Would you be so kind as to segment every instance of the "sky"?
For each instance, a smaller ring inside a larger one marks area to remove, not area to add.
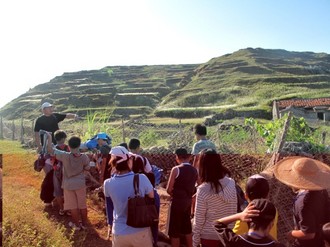
[[[1,65],[0,76],[1,87],[0,96],[0,108],[39,84],[45,83],[65,72],[100,69],[107,66],[126,65],[192,64],[208,62],[211,58],[228,54],[247,47],[273,49],[283,49],[291,51],[306,51],[330,53],[330,0],[166,0],[58,0],[54,1],[44,0],[2,0],[0,4],[0,61]]]

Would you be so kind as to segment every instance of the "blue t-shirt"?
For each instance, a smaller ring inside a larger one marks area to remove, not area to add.
[[[112,232],[113,234],[122,235],[134,234],[145,229],[146,228],[135,228],[131,227],[126,224],[127,218],[127,205],[129,197],[134,197],[134,193],[133,182],[134,172],[130,172],[122,175],[115,175],[108,179],[104,180],[104,191],[105,197],[110,197],[113,203],[114,208],[113,217],[114,215]],[[144,196],[154,190],[150,182],[148,178],[143,174],[139,174],[139,192],[141,196]]]

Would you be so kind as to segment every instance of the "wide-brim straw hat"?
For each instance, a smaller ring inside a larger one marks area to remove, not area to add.
[[[322,162],[317,160],[305,157],[297,156],[292,156],[284,159],[280,161],[275,164],[274,173],[275,176],[278,180],[287,185],[298,189],[313,190],[321,190],[325,189],[330,188],[330,167]]]

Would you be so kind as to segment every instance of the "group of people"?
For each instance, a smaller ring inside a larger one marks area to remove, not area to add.
[[[197,141],[192,148],[191,154],[186,148],[179,148],[174,151],[177,164],[171,170],[166,189],[171,198],[169,214],[168,234],[173,247],[178,246],[183,242],[187,246],[202,247],[225,246],[286,246],[277,241],[277,221],[280,214],[268,197],[270,189],[267,179],[259,174],[249,177],[245,184],[245,195],[248,205],[242,210],[237,189],[238,185],[231,177],[231,172],[221,163],[221,155],[217,153],[215,145],[207,137],[206,126],[198,123],[194,128]],[[151,198],[154,202],[159,214],[160,200],[155,185],[155,179],[149,160],[140,154],[141,148],[139,140],[133,137],[128,144],[122,143],[113,147],[106,145],[104,133],[99,133],[97,137],[99,145],[97,162],[100,175],[99,180],[103,190],[105,199],[106,216],[112,241],[112,246],[157,246],[158,236],[158,223],[146,228],[135,228],[127,225],[127,199],[134,196],[133,180],[134,174],[139,173],[139,195]],[[293,204],[294,220],[294,229],[288,233],[288,238],[293,240],[292,246],[324,247],[330,237],[330,202],[326,189],[330,187],[330,168],[325,163],[309,158],[296,156],[284,159],[276,163],[274,175],[278,180],[291,187],[297,194]],[[43,115],[36,121],[35,132],[38,137],[40,130],[46,130],[47,151],[56,159],[62,173],[61,180],[54,181],[57,173],[53,172],[54,185],[58,190],[54,195],[63,207],[61,213],[70,212],[72,219],[69,225],[75,230],[85,229],[88,225],[86,198],[85,174],[90,168],[90,157],[81,150],[81,139],[75,135],[68,139],[69,150],[64,150],[65,132],[59,129],[58,123],[66,118],[78,118],[77,114],[53,114],[53,106],[47,102],[42,105]],[[42,147],[44,141],[36,138],[39,151]]]

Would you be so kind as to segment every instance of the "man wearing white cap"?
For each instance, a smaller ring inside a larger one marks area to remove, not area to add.
[[[67,113],[55,113],[53,112],[54,108],[52,104],[48,102],[44,102],[41,106],[41,108],[43,115],[39,116],[36,121],[35,124],[34,128],[36,144],[38,149],[37,148],[38,153],[41,151],[43,143],[43,138],[40,138],[39,132],[40,130],[44,130],[52,133],[52,140],[55,145],[56,143],[54,137],[54,131],[59,130],[59,126],[58,123],[62,121],[66,118],[73,119],[77,120],[79,118],[77,114]]]

